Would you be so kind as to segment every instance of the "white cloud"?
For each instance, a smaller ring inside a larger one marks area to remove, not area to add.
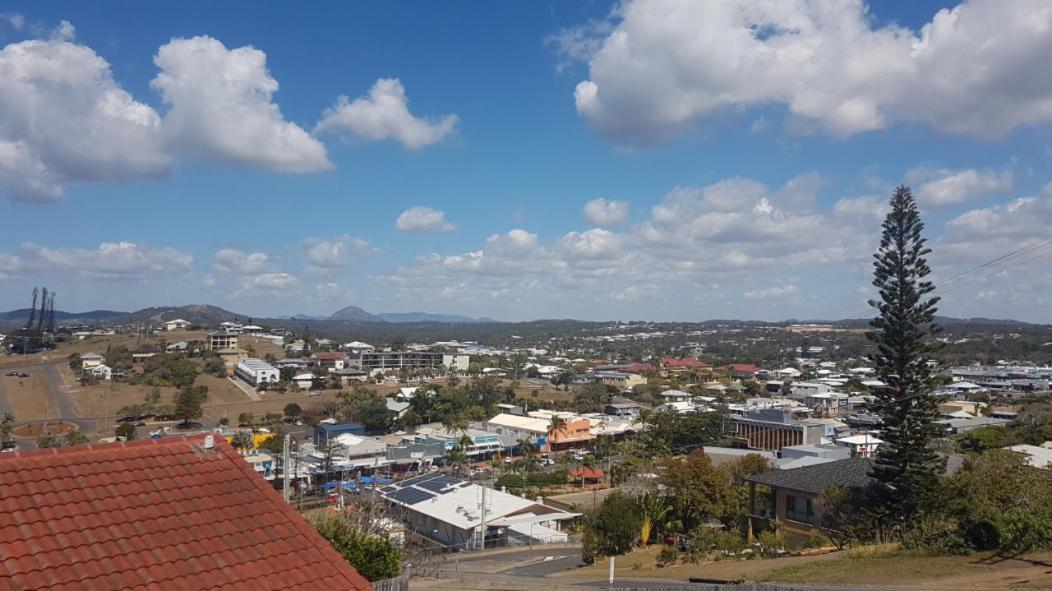
[[[321,119],[314,128],[314,134],[332,133],[345,135],[366,141],[396,140],[409,150],[417,150],[436,143],[453,133],[459,119],[455,114],[444,115],[436,119],[415,117],[408,109],[408,98],[399,79],[378,79],[371,89],[368,96],[358,97],[352,102],[345,96],[340,96],[335,105],[325,110]]]
[[[242,282],[241,287],[243,291],[257,290],[284,290],[295,286],[298,282],[298,278],[288,273],[266,273],[247,277]]]
[[[889,211],[888,198],[873,196],[840,198],[834,205],[834,212],[837,217],[856,220],[866,223],[883,220]]]
[[[6,21],[14,30],[21,30],[25,25],[25,19],[23,15],[16,13],[8,13],[4,14],[0,14],[0,22]]]
[[[946,132],[988,137],[1004,135],[1017,127],[1052,122],[1052,77],[1034,74],[1047,69],[1047,56],[1052,53],[1052,4],[1039,0],[966,0],[954,8],[940,10],[918,33],[893,24],[876,25],[864,0],[807,1],[803,0],[627,0],[612,13],[606,30],[589,23],[577,33],[565,33],[564,56],[588,59],[589,78],[577,84],[575,95],[577,110],[596,130],[617,141],[648,142],[680,132],[689,122],[718,112],[773,104],[784,105],[796,120],[840,136],[881,129],[897,122],[922,123]]]
[[[621,244],[621,239],[613,233],[605,229],[595,228],[582,232],[571,231],[559,239],[558,247],[570,258],[593,259],[598,259],[611,257],[619,251]]]
[[[334,282],[316,285],[316,293],[318,298],[322,300],[332,300],[345,302],[353,300],[355,294],[351,288]]]
[[[25,41],[8,45],[0,51],[0,185],[12,200],[32,202],[54,201],[61,198],[66,185],[79,182],[112,181],[162,177],[169,172],[169,159],[163,150],[157,132],[162,120],[152,108],[135,100],[115,82],[108,63],[90,48],[72,42],[72,27],[64,22],[64,27],[51,39]]]
[[[1008,240],[1047,235],[1047,229],[1052,223],[1052,183],[1043,190],[1042,196],[1021,197],[1003,204],[967,211],[946,224],[949,240],[972,241],[997,238]],[[993,254],[989,250],[985,254]]]
[[[237,249],[221,249],[214,254],[214,268],[217,272],[233,274],[250,274],[261,273],[271,265],[270,257],[264,252],[248,252]]]
[[[25,266],[33,269],[69,273],[88,278],[134,278],[142,276],[185,273],[192,269],[194,258],[189,254],[170,247],[154,249],[124,241],[115,243],[102,243],[95,249],[48,248],[29,243],[22,245],[22,250]]]
[[[267,72],[265,52],[247,46],[230,50],[213,37],[200,36],[188,39],[175,39],[160,47],[154,61],[160,71],[151,82],[151,87],[160,92],[168,109],[162,126],[165,139],[176,150],[191,155],[281,172],[304,173],[331,169],[324,146],[299,126],[285,120],[273,97],[279,83]]]
[[[445,212],[428,207],[416,206],[408,209],[401,213],[396,220],[395,225],[396,229],[403,232],[434,232],[451,231],[455,229],[455,225],[446,221]]]
[[[590,201],[585,205],[583,211],[585,218],[590,225],[595,226],[614,226],[622,224],[627,220],[629,209],[629,203],[626,201],[620,201],[608,200],[604,198],[598,198]]]
[[[307,258],[310,263],[318,267],[329,268],[342,267],[351,263],[353,257],[359,257],[370,252],[371,248],[369,242],[363,239],[344,234],[332,240],[323,240],[315,238],[308,238],[301,244],[306,251]]]
[[[906,174],[907,183],[918,185],[916,191],[918,201],[921,205],[936,207],[956,204],[985,195],[1010,191],[1013,183],[1012,171],[995,172],[990,170],[979,171],[974,169],[954,170],[942,168],[938,169],[926,166],[911,168]]]
[[[489,236],[486,240],[486,244],[487,250],[492,252],[499,256],[508,256],[512,257],[529,255],[535,252],[538,248],[538,236],[522,229],[514,229],[504,234],[497,234]]]
[[[748,291],[743,294],[743,298],[747,300],[778,300],[799,294],[799,287],[796,285],[787,285],[775,286],[760,290]]]

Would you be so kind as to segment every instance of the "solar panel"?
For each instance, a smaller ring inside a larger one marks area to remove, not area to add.
[[[387,497],[393,500],[409,505],[411,505],[433,498],[435,495],[426,491],[421,490],[414,488],[406,488],[392,493]]]
[[[441,492],[445,489],[455,486],[460,481],[452,478],[443,476],[432,480],[417,483],[417,486],[436,492]]]
[[[385,486],[387,487],[383,487],[379,490],[384,494],[388,494],[397,490],[399,490],[398,487],[394,486]]]
[[[398,484],[403,487],[412,485],[417,483],[435,478],[442,475],[430,474],[425,474],[416,476],[400,481]]]

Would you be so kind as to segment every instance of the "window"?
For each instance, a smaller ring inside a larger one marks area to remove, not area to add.
[[[814,523],[814,517],[812,499],[790,495],[786,495],[786,508],[785,517],[790,520],[810,524]]]

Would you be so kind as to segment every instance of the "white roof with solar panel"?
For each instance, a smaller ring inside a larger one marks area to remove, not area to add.
[[[410,478],[378,489],[389,502],[399,505],[462,529],[468,529],[481,525],[483,487],[444,474],[428,474]],[[490,523],[514,516],[520,516],[527,521],[532,517],[544,516],[544,520],[560,520],[577,516],[577,514],[566,513],[538,502],[485,487],[486,520]]]

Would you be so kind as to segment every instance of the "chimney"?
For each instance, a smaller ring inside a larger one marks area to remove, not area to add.
[[[211,435],[207,435],[204,440],[203,447],[205,449],[210,449],[214,448],[215,444],[214,437]]]

